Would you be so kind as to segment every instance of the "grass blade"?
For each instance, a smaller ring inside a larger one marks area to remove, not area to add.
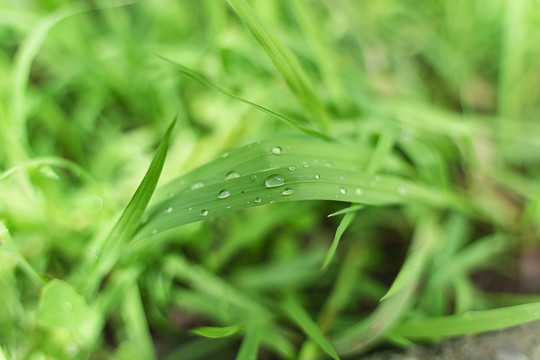
[[[222,327],[198,327],[191,330],[191,332],[204,337],[209,338],[220,338],[229,336],[237,333],[246,327],[242,324],[237,324],[232,326]]]
[[[262,339],[261,334],[261,328],[257,325],[251,325],[246,328],[246,334],[242,343],[239,351],[237,355],[236,360],[253,360],[257,359],[258,348]]]
[[[21,268],[26,274],[37,286],[41,286],[45,284],[44,280],[18,250],[10,235],[8,230],[0,219],[0,250],[4,250],[11,254],[16,260]]]
[[[283,309],[288,316],[300,327],[309,338],[334,359],[340,359],[330,342],[323,334],[315,322],[314,322],[309,315],[295,299],[288,295],[283,304]]]
[[[290,89],[307,111],[311,113],[317,121],[320,127],[324,129],[328,127],[328,117],[323,106],[317,97],[306,75],[297,59],[288,48],[284,46],[280,40],[272,33],[249,5],[243,0],[228,0],[229,4],[244,23],[266,53],[270,58],[284,79]]]
[[[449,193],[440,193],[436,191],[395,176],[369,175],[360,170],[365,164],[365,153],[345,145],[312,141],[292,140],[280,140],[278,147],[273,141],[252,144],[231,152],[225,157],[219,158],[198,169],[165,185],[157,198],[157,203],[150,208],[139,230],[139,239],[147,238],[156,234],[182,225],[251,207],[282,202],[309,200],[327,200],[358,203],[375,206],[420,202],[435,206],[463,208],[461,199]],[[268,187],[266,181],[276,175],[283,176],[283,183]]]
[[[333,242],[326,255],[321,269],[326,269],[335,254],[337,247],[342,236],[356,215],[356,212],[347,212],[341,221],[336,231]]]
[[[422,320],[410,320],[396,327],[392,332],[393,334],[405,337],[411,339],[425,339],[436,340],[441,338],[495,330],[518,325],[524,323],[540,319],[540,302],[506,307],[488,310],[467,312],[462,314],[429,318]]]
[[[160,176],[166,157],[169,143],[172,132],[176,123],[175,119],[169,127],[163,139],[160,144],[147,172],[138,188],[116,224],[106,239],[95,263],[92,267],[89,274],[85,279],[85,293],[90,294],[94,292],[103,278],[111,269],[121,255],[123,250],[123,246],[134,234],[140,220],[153,194]]]
[[[326,140],[336,140],[317,130],[303,126],[302,124],[295,120],[282,114],[276,112],[238,96],[214,84],[201,75],[171,60],[160,56],[160,58],[170,63],[182,74],[192,79],[197,81],[206,86],[216,90],[221,93],[227,96],[245,103],[279,120],[284,122],[309,135]]]
[[[389,292],[384,296],[376,310],[365,320],[337,334],[333,342],[339,352],[347,354],[364,350],[380,339],[405,313],[410,306],[420,278],[425,263],[433,248],[434,239],[436,239],[437,233],[436,223],[434,217],[424,217],[415,233],[411,249],[416,249],[406,260]]]

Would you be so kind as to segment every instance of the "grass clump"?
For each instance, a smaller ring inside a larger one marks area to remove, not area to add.
[[[75,3],[55,0],[0,3],[0,79],[0,181],[0,358],[165,359],[311,359],[355,357],[383,345],[404,346],[512,326],[539,319],[534,253],[538,251],[540,128],[536,123],[540,86],[534,79],[539,69],[536,42],[540,12],[529,2],[402,2],[215,0]]]

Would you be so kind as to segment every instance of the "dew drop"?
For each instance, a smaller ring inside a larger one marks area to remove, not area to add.
[[[361,188],[356,188],[355,191],[356,195],[362,195],[363,192]]]
[[[284,177],[278,174],[273,174],[268,177],[265,182],[265,186],[268,188],[278,187],[284,185],[285,183]]]
[[[315,174],[315,179],[318,180],[320,179],[320,175],[319,174]]]
[[[229,156],[229,154],[230,153],[226,152],[222,154],[222,158],[225,158]]]
[[[408,194],[409,190],[406,186],[402,185],[397,187],[397,191],[399,194],[404,196]]]
[[[343,195],[347,194],[347,190],[344,188],[340,188],[339,192],[341,192],[339,193]]]
[[[188,211],[192,211],[192,207],[190,207],[189,206]]]
[[[309,164],[303,164],[304,169],[305,168],[309,168]]]
[[[259,181],[258,180],[258,176],[255,174],[251,174],[250,177],[251,180],[255,182]]]
[[[269,201],[270,204],[274,204],[275,202],[275,200],[273,199]]]
[[[272,148],[272,153],[275,155],[279,155],[283,153],[283,151],[281,147],[277,146],[276,146]]]
[[[209,212],[209,211],[205,209],[201,211],[201,215],[203,216],[207,216]]]
[[[227,173],[225,177],[225,180],[227,180],[240,177],[240,174],[236,171],[231,171]]]
[[[286,196],[290,195],[294,193],[294,190],[291,188],[287,188],[280,193],[285,196]]]
[[[190,188],[192,190],[199,189],[197,188],[202,188],[204,185],[204,183],[202,182],[197,182],[193,184],[192,184]]]
[[[174,210],[173,209],[172,207],[168,207],[165,211],[166,213],[170,213]]]
[[[230,192],[227,190],[221,190],[218,195],[218,198],[223,199],[228,198],[230,196]]]
[[[329,168],[333,167],[333,164],[329,162],[327,163],[325,163],[325,167],[329,167]]]
[[[169,192],[167,195],[168,198],[172,198],[174,195],[174,193],[173,192]]]
[[[150,232],[153,234],[157,234],[158,230],[157,232],[157,229],[154,229]]]
[[[289,172],[290,171],[294,171],[296,169],[294,165],[292,165],[288,167]]]
[[[230,209],[231,207],[231,205],[227,205],[227,209]]]
[[[256,203],[260,203],[261,202],[261,198],[259,197],[258,197],[253,201]]]

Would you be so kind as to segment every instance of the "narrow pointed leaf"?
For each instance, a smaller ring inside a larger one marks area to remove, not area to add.
[[[237,324],[232,326],[222,327],[198,327],[190,331],[193,333],[204,337],[211,338],[220,338],[230,336],[237,333],[242,330],[245,326],[242,324]]]

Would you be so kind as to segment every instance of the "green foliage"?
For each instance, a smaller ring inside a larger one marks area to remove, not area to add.
[[[538,319],[538,296],[507,292],[503,283],[527,278],[528,257],[520,255],[539,248],[540,152],[538,49],[540,13],[531,1],[492,1],[412,2],[393,0],[383,2],[291,0],[209,0],[70,3],[64,0],[0,2],[0,79],[0,133],[0,359],[65,358],[149,359],[270,358],[309,360],[357,356],[387,341],[407,347],[417,340],[439,341],[448,337],[503,328]]]

